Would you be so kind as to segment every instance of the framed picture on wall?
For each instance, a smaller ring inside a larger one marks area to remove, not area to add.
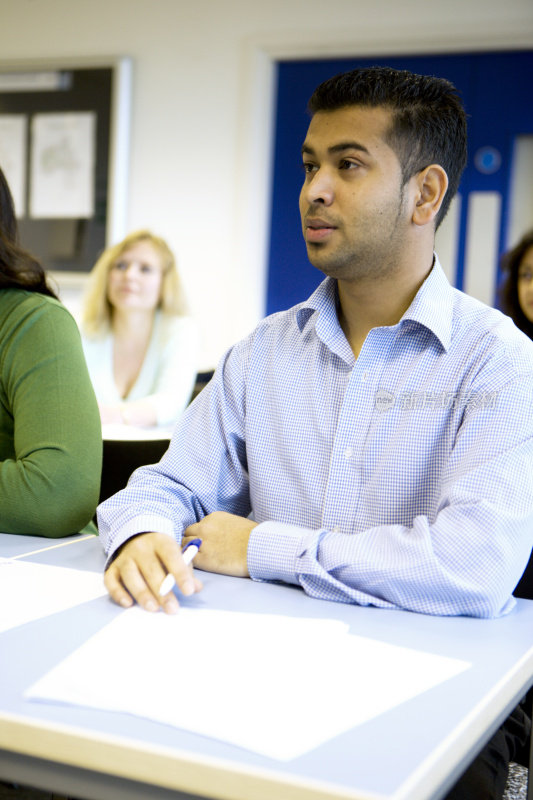
[[[131,89],[132,64],[128,57],[79,63],[64,62],[0,63],[0,164],[10,184],[14,198],[22,245],[37,256],[62,290],[81,284],[104,248],[126,234],[129,158]]]

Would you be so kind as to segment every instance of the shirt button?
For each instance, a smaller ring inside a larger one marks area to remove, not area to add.
[[[368,373],[366,370],[362,375],[362,381],[365,383],[368,377]]]
[[[344,451],[344,456],[346,460],[349,460],[353,455],[353,451],[352,447],[347,447]]]

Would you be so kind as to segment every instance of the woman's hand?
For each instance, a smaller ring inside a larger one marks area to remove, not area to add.
[[[101,422],[103,424],[124,424],[125,420],[124,421],[123,409],[122,405],[109,405],[98,403],[99,407]]]

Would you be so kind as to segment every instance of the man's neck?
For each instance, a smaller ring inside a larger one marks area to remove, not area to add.
[[[382,280],[371,279],[358,281],[338,281],[339,308],[338,312],[339,322],[355,356],[357,358],[369,332],[373,328],[396,325],[411,304],[419,289],[431,270],[434,263],[430,262],[426,267],[406,274],[401,272]]]

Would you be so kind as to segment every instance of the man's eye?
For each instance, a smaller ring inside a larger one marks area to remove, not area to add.
[[[316,166],[316,165],[310,162],[304,162],[302,166],[305,173],[309,174],[315,171],[317,167]]]
[[[360,165],[355,162],[347,159],[344,159],[340,162],[339,167],[340,169],[347,170],[354,168],[356,168]]]

